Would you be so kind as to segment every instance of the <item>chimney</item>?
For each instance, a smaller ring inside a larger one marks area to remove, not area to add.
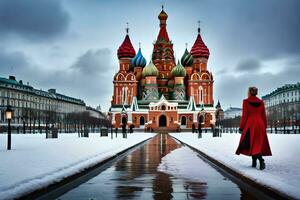
[[[56,93],[56,89],[50,88],[52,89],[48,89],[48,92],[54,94]]]
[[[15,76],[10,75],[9,78],[9,80],[15,80],[16,82],[16,80]]]

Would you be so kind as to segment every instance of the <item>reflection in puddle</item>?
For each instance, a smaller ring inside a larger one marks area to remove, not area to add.
[[[229,180],[224,179],[224,177],[206,163],[197,157],[196,153],[186,147],[183,147],[167,134],[159,134],[149,141],[144,145],[118,161],[112,166],[93,178],[63,195],[59,199],[144,199],[168,200],[169,199],[237,199],[241,198],[241,190],[233,183]],[[186,176],[181,170],[189,170],[188,174],[193,175],[192,178]],[[245,192],[244,196],[250,197]],[[162,163],[165,168],[162,171]]]

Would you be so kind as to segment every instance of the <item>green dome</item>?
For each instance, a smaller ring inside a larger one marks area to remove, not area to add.
[[[178,77],[185,77],[186,75],[186,71],[184,67],[180,64],[179,59],[177,65],[173,68],[171,72],[173,76]]]
[[[181,62],[183,66],[192,66],[193,62],[193,56],[189,53],[187,49],[185,49],[185,51],[181,59]]]
[[[144,68],[142,72],[143,77],[150,76],[158,76],[158,70],[154,64],[150,61],[150,63],[145,67]]]

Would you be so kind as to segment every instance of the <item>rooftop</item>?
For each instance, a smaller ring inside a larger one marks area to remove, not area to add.
[[[286,91],[291,90],[300,90],[300,82],[298,82],[294,84],[286,84],[283,86],[278,88],[270,93],[266,95],[262,96],[263,99],[276,94]]]
[[[57,94],[55,89],[50,89],[47,91],[42,90],[40,89],[36,89],[27,83],[28,84],[23,84],[23,82],[22,80],[18,81],[16,79],[14,76],[9,76],[9,78],[0,77],[0,87],[8,88],[18,90],[24,92],[30,93],[34,95],[60,100],[61,100],[77,104],[80,104],[85,105],[85,103],[83,100],[68,96],[63,94],[58,93]]]

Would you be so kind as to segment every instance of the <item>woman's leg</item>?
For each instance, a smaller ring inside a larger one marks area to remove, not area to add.
[[[257,157],[260,163],[260,170],[264,170],[265,168],[265,163],[263,158],[262,155],[260,155]]]
[[[256,155],[252,155],[252,167],[256,168],[255,167],[257,166],[257,156]]]

